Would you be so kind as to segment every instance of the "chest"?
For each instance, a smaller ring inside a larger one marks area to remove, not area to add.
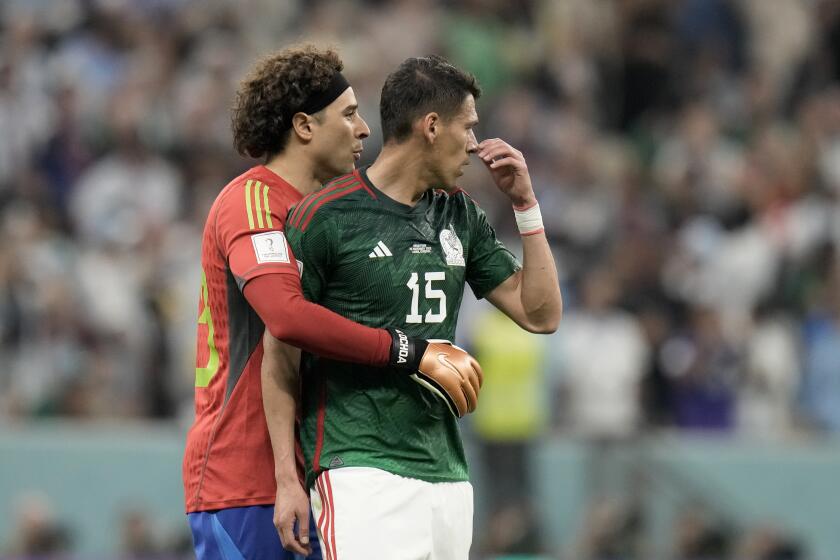
[[[343,242],[338,252],[331,284],[345,292],[348,298],[361,298],[379,313],[401,318],[401,324],[442,323],[455,312],[462,298],[470,249],[470,237],[468,229],[451,216],[424,217],[415,220],[375,215],[344,224],[342,231]]]

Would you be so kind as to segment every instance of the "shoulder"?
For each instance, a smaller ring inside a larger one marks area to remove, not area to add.
[[[282,228],[288,208],[300,199],[300,193],[277,177],[266,176],[257,166],[248,170],[228,183],[217,196],[210,213],[216,221],[254,229],[273,228]]]
[[[223,222],[250,229],[284,229],[289,209],[302,199],[301,193],[282,178],[269,170],[264,166],[256,166],[249,169],[228,183],[218,195],[211,213],[217,222]]]
[[[306,196],[295,206],[289,217],[289,226],[305,231],[314,222],[321,220],[332,213],[356,204],[360,201],[374,200],[376,195],[365,185],[357,171],[336,178],[330,181],[320,189]]]
[[[240,192],[244,189],[245,185],[248,181],[252,181],[253,177],[253,167],[231,180],[219,193],[214,203],[214,206],[219,206],[230,203],[231,195],[235,193]]]
[[[246,183],[252,184],[250,177],[253,169],[250,169],[233,179],[226,185],[222,189],[217,196],[210,209],[208,220],[213,222],[215,227],[218,228],[220,222],[226,224],[233,223],[238,224],[247,218],[245,211],[246,200],[243,193],[245,188]]]
[[[229,206],[238,207],[242,206],[263,207],[266,199],[288,201],[289,205],[301,197],[294,189],[281,181],[274,180],[260,172],[259,167],[254,167],[249,169],[229,182],[221,191],[215,201],[214,206]]]

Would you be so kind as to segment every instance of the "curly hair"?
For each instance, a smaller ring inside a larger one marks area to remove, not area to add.
[[[269,158],[282,152],[290,136],[291,118],[299,107],[312,95],[326,90],[333,75],[343,69],[343,64],[336,51],[331,49],[321,50],[310,44],[292,46],[265,57],[258,61],[239,86],[232,109],[232,126],[234,145],[239,154],[259,158],[265,156]]]

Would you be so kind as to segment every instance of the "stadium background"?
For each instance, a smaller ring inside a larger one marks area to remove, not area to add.
[[[840,259],[840,3],[829,0],[412,0],[399,1],[207,0],[5,0],[0,6],[0,534],[0,554],[130,558],[191,556],[181,507],[180,454],[191,413],[201,228],[211,200],[227,181],[249,165],[231,149],[228,108],[237,81],[256,57],[300,38],[339,47],[373,135],[366,143],[365,163],[379,148],[377,102],[384,76],[406,57],[436,52],[478,75],[482,84],[480,137],[501,136],[526,154],[561,277],[566,312],[559,331],[550,337],[527,336],[484,305],[467,298],[458,340],[480,359],[487,375],[480,411],[464,423],[476,485],[475,558],[530,557],[590,559],[840,559]],[[471,166],[463,182],[513,248],[519,247],[511,211],[478,164]]]

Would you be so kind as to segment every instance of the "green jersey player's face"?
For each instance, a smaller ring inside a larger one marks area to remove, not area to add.
[[[371,130],[358,112],[358,104],[352,88],[349,88],[319,113],[313,133],[311,147],[316,159],[316,177],[322,182],[353,171],[355,164],[360,158],[363,147],[363,139],[369,136]]]
[[[450,189],[455,188],[458,177],[463,176],[463,167],[469,164],[469,156],[476,152],[478,144],[473,130],[478,123],[478,116],[476,110],[474,97],[469,93],[461,105],[461,110],[455,115],[447,119],[442,120],[437,149],[433,151],[431,166],[437,170],[437,174],[443,188]]]

